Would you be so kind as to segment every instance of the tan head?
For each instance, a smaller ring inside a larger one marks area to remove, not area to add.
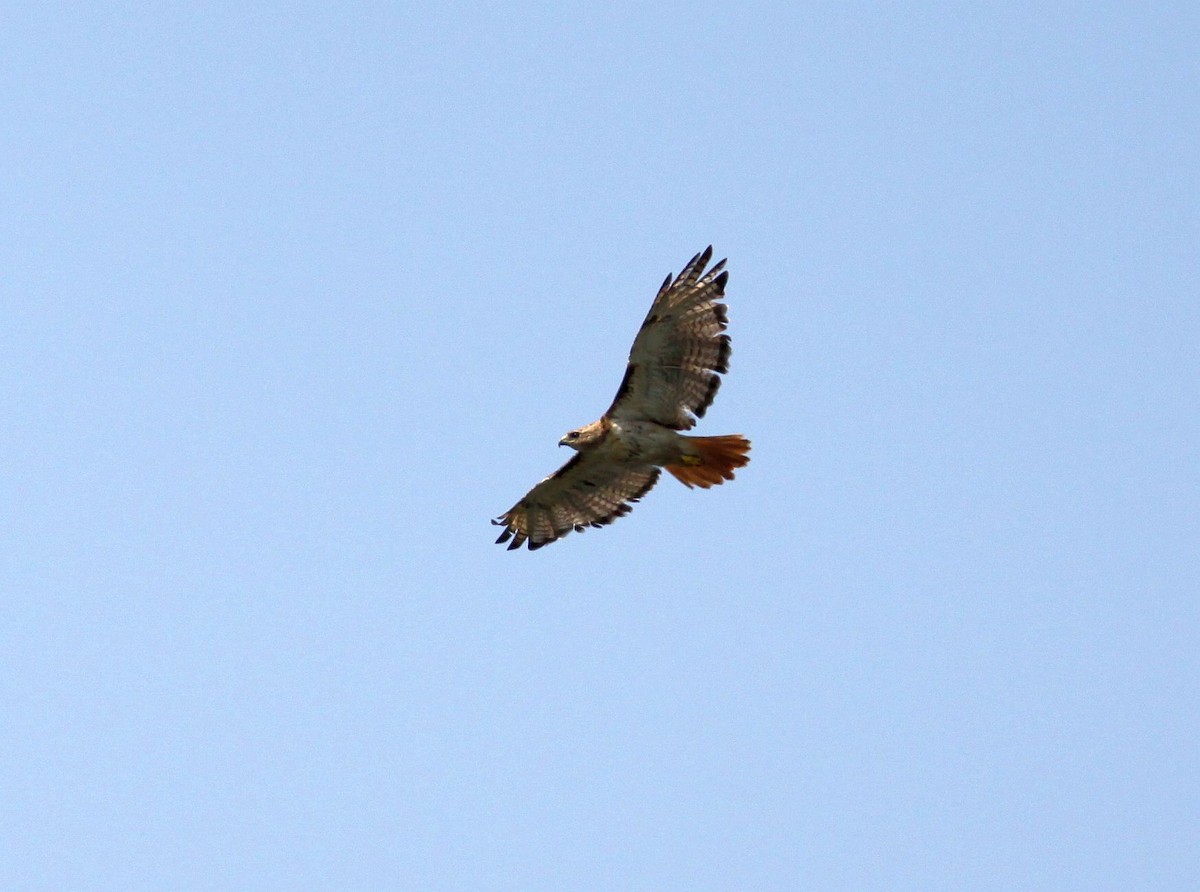
[[[560,446],[566,445],[579,451],[585,451],[593,447],[603,439],[607,431],[602,419],[583,427],[570,431],[561,438],[559,442]]]

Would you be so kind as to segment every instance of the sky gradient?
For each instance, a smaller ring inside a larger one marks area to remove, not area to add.
[[[13,889],[932,890],[1186,889],[1200,887],[1200,203],[1200,16],[1190,4],[718,4],[687,7],[446,4],[16,5],[0,30],[0,258],[3,521],[0,525],[0,887]],[[728,260],[731,370],[697,434],[745,433],[754,443],[751,464],[722,488],[690,492],[667,477],[623,520],[529,553],[495,547],[494,518],[567,457],[556,440],[609,405],[633,337],[662,278],[708,244]]]

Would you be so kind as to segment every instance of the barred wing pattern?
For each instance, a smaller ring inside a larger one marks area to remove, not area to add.
[[[620,419],[653,421],[675,430],[690,430],[712,402],[721,383],[720,373],[726,372],[731,351],[729,335],[722,334],[727,326],[726,306],[718,301],[723,295],[728,276],[723,259],[705,273],[704,269],[712,257],[712,246],[692,258],[677,278],[666,277],[633,343],[625,375],[607,415]]]
[[[497,540],[498,545],[511,539],[508,550],[520,548],[527,540],[530,551],[552,542],[572,531],[582,532],[588,527],[602,527],[632,510],[632,503],[637,501],[653,487],[659,478],[660,469],[649,465],[621,465],[592,453],[577,453],[563,467],[540,482],[510,510],[491,522],[506,527]]]

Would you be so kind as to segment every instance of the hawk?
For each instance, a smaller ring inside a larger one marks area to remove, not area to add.
[[[551,543],[570,532],[603,526],[632,511],[632,506],[656,484],[662,467],[686,486],[706,488],[734,478],[734,469],[748,464],[749,441],[741,435],[698,437],[678,433],[692,428],[714,400],[731,353],[725,305],[720,303],[728,277],[723,259],[705,272],[712,255],[712,246],[692,258],[677,277],[667,276],[634,340],[623,379],[611,406],[598,420],[569,432],[558,442],[577,451],[566,464],[532,488],[519,502],[492,523],[505,527],[496,544],[509,542],[509,551],[528,543],[530,551]]]

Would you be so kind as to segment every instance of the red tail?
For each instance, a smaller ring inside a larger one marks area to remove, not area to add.
[[[686,437],[687,449],[680,464],[665,465],[666,470],[689,488],[696,486],[706,488],[734,479],[733,469],[747,465],[751,443],[740,434],[708,437]]]

